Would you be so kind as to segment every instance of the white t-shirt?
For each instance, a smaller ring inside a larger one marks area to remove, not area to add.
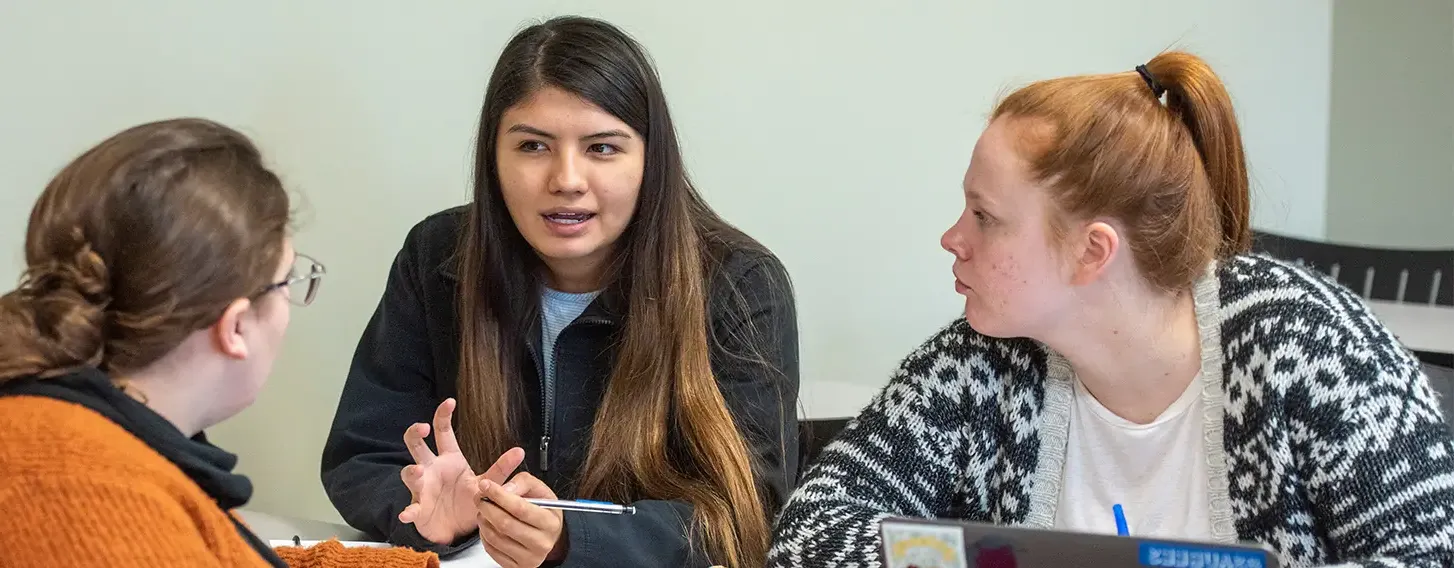
[[[1101,404],[1079,382],[1075,381],[1062,486],[1055,522],[1056,529],[1080,532],[1117,534],[1113,506],[1121,503],[1131,535],[1206,540],[1211,538],[1207,461],[1203,437],[1205,416],[1202,378],[1199,373],[1180,397],[1150,424],[1138,425],[1115,415]]]

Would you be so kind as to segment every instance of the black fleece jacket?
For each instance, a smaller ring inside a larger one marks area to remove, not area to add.
[[[400,478],[400,468],[413,463],[402,438],[410,423],[429,422],[439,402],[456,395],[459,348],[454,261],[457,235],[466,218],[466,209],[458,207],[428,217],[411,230],[392,267],[383,296],[357,347],[322,459],[322,483],[334,505],[349,524],[379,539],[448,556],[474,543],[475,535],[443,547],[423,539],[414,527],[398,521],[397,516],[411,498]],[[714,338],[710,362],[727,406],[745,436],[757,467],[758,483],[773,516],[791,493],[798,465],[797,438],[798,349],[795,304],[784,268],[771,254],[743,249],[730,254],[709,281],[709,335]],[[586,459],[592,428],[608,380],[614,346],[625,318],[603,294],[559,334],[555,385],[541,384],[539,323],[528,343],[520,345],[522,365],[517,376],[528,399],[528,430],[519,436],[527,453],[523,468],[544,481],[563,499],[582,498],[575,486]],[[687,502],[645,499],[634,503],[639,513],[625,516],[565,512],[565,530],[571,546],[564,566],[707,566],[713,559],[703,558],[699,542],[690,542],[692,506]],[[767,365],[740,357],[743,352],[760,354]],[[750,323],[757,333],[738,333]],[[742,336],[753,344],[733,345]],[[729,300],[733,291],[746,301]]]

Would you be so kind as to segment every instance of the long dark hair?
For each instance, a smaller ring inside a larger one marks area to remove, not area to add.
[[[644,172],[636,212],[615,249],[602,299],[624,305],[626,317],[608,387],[596,421],[579,492],[586,497],[625,501],[645,498],[686,500],[694,505],[694,533],[703,533],[707,552],[736,566],[762,563],[769,539],[768,516],[754,478],[750,452],[718,389],[709,361],[708,282],[732,249],[767,250],[716,215],[689,182],[659,78],[646,51],[621,30],[603,21],[579,17],[561,17],[523,29],[504,48],[489,82],[478,131],[473,204],[461,238],[459,312],[461,343],[459,379],[461,447],[472,464],[486,464],[517,443],[521,418],[519,383],[513,376],[520,367],[527,330],[538,311],[541,262],[511,220],[503,199],[496,164],[496,139],[503,113],[542,87],[554,87],[575,94],[621,120],[645,138]],[[673,436],[682,441],[680,450],[667,448]]]

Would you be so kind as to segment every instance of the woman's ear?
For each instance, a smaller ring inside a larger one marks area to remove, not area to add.
[[[1117,231],[1111,224],[1101,221],[1088,224],[1079,235],[1072,251],[1072,283],[1081,286],[1095,282],[1109,267],[1119,249],[1119,236]]]
[[[219,351],[228,357],[239,360],[248,358],[248,348],[242,333],[242,325],[244,325],[244,317],[251,308],[251,301],[245,298],[239,298],[228,305],[220,317],[211,328],[214,343]]]

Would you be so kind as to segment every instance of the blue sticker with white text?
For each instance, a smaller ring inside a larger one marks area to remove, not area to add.
[[[1162,568],[1266,568],[1267,563],[1266,553],[1252,550],[1221,548],[1222,547],[1156,542],[1144,542],[1140,544],[1139,557],[1141,565]]]

